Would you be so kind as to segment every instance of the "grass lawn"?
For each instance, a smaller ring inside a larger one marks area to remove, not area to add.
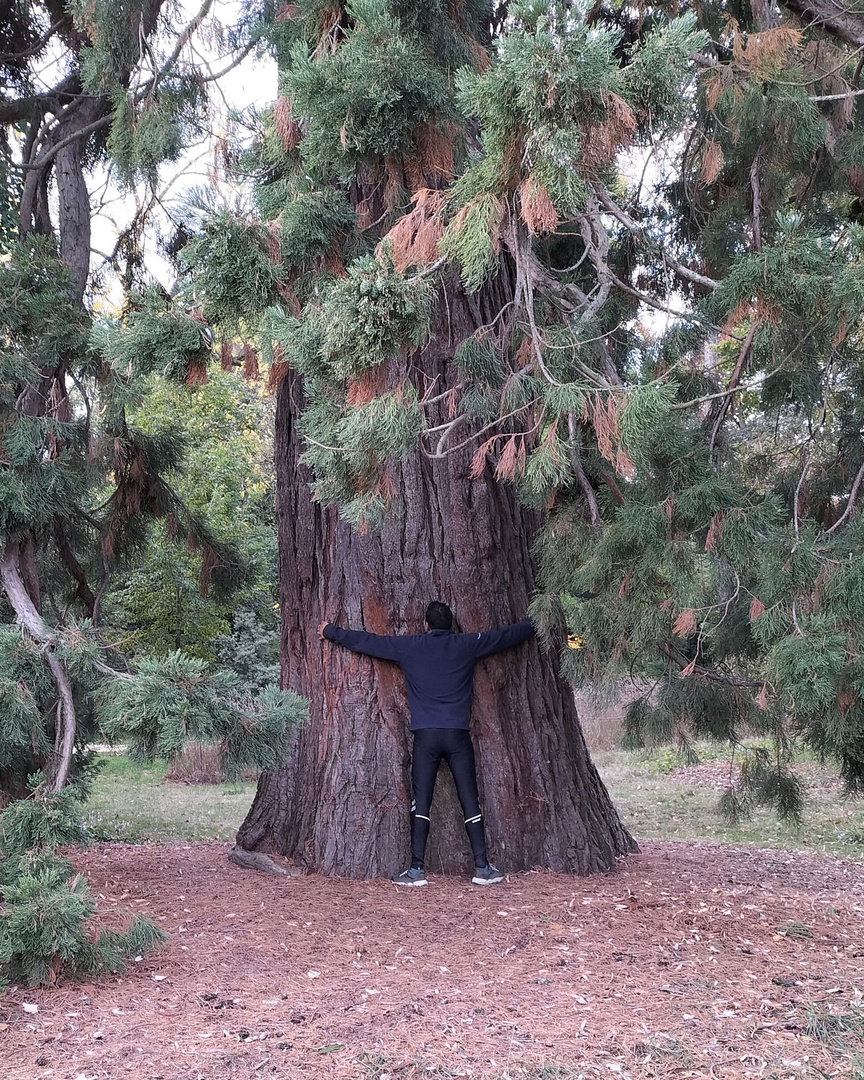
[[[634,753],[618,750],[597,750],[592,756],[626,825],[636,838],[674,840],[708,839],[726,843],[805,850],[848,856],[864,856],[864,801],[844,800],[832,772],[811,760],[803,760],[798,771],[806,786],[806,805],[801,827],[778,821],[772,810],[755,808],[752,819],[732,827],[716,811],[728,764],[721,747],[698,746],[701,764],[679,769],[676,754],[668,749]],[[254,783],[192,784],[166,782],[167,765],[163,760],[141,766],[122,754],[106,754],[87,809],[95,839],[131,841],[154,840],[231,840],[251,804],[255,789]]]
[[[617,750],[595,752],[592,757],[625,824],[636,838],[671,840],[709,840],[730,844],[802,850],[853,857],[864,855],[864,800],[844,799],[834,772],[811,759],[805,758],[794,768],[805,786],[805,802],[801,824],[781,822],[771,808],[754,807],[751,819],[730,826],[717,811],[718,803],[730,767],[727,749],[703,744],[696,748],[701,763],[691,767],[679,766],[675,752],[669,749],[633,753]]]
[[[117,840],[131,842],[150,840],[201,840],[208,839],[231,840],[250,807],[255,791],[255,783],[189,784],[166,782],[167,763],[162,759],[143,766],[120,754],[105,754],[100,757],[102,767],[86,806],[88,821],[95,840]]]

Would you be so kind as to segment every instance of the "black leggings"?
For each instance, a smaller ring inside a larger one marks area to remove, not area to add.
[[[430,826],[430,811],[436,778],[442,758],[446,760],[452,774],[465,818],[465,824],[476,867],[484,866],[488,864],[482,815],[480,810],[474,752],[469,730],[444,728],[423,728],[414,732],[412,775],[411,837],[412,867],[422,867]]]

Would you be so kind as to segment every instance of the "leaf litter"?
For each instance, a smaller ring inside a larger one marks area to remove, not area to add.
[[[856,1077],[855,1055],[864,1043],[864,861],[784,851],[653,841],[611,873],[585,879],[542,872],[512,875],[491,894],[462,878],[430,874],[430,888],[408,891],[380,881],[258,875],[232,865],[221,843],[100,845],[73,856],[77,868],[88,875],[104,921],[120,920],[131,904],[146,911],[169,935],[165,951],[145,957],[121,976],[39,990],[11,987],[0,995],[0,1036],[5,1080],[73,1080],[78,1077],[198,1080],[263,1077],[368,1080],[466,1076],[483,1080],[577,1080],[605,1076],[718,1080]]]

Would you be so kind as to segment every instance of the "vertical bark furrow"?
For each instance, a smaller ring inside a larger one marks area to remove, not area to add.
[[[280,548],[283,683],[310,699],[310,716],[285,766],[262,778],[254,804],[237,837],[242,847],[279,851],[319,872],[359,877],[387,876],[402,869],[407,858],[410,742],[407,705],[401,673],[392,665],[355,655],[319,640],[315,632],[322,619],[379,633],[420,632],[426,603],[437,596],[451,604],[463,631],[481,630],[524,617],[533,587],[532,543],[541,524],[540,515],[519,505],[511,488],[497,483],[489,466],[478,481],[469,479],[472,446],[444,460],[431,460],[418,453],[391,468],[401,502],[380,534],[353,534],[334,511],[312,503],[294,420],[303,398],[298,376],[291,373],[280,388],[276,426],[277,514]],[[610,869],[616,857],[635,849],[587,755],[570,687],[559,677],[557,656],[544,654],[534,641],[477,665],[473,713],[481,796],[491,854],[512,871],[540,866],[583,874]],[[468,300],[452,288],[427,346],[407,362],[394,366],[393,380],[412,374],[420,392],[431,382],[445,389],[454,347],[500,310],[501,296]],[[467,849],[461,812],[445,767],[436,786],[428,864],[431,870],[465,869]],[[442,399],[439,423],[448,419]]]

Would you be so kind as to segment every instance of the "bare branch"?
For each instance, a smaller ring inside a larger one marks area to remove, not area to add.
[[[807,451],[804,457],[804,464],[794,493],[793,502],[793,526],[795,535],[798,536],[799,532],[799,504],[800,492],[807,473],[809,469],[811,458],[811,453]]]
[[[684,321],[698,323],[720,333],[721,328],[695,313],[679,311],[661,303],[654,298],[636,289],[619,279],[616,275],[612,274],[612,280],[617,287],[638,299],[649,306]]]
[[[600,201],[606,210],[622,224],[635,236],[645,243],[656,247],[644,228],[635,221],[620,207],[616,204],[609,193],[599,185],[595,185],[595,190]],[[719,287],[719,283],[715,280],[690,269],[672,258],[665,250],[660,250],[660,254],[665,264],[679,276],[691,282],[713,291]]]
[[[847,8],[840,0],[781,0],[784,6],[797,15],[807,24],[820,28],[835,37],[856,48],[864,47],[864,22],[861,11]]]
[[[753,246],[754,251],[758,253],[762,251],[761,218],[762,199],[761,192],[761,183],[759,173],[762,148],[761,143],[752,163],[749,175],[752,197],[752,212]]]
[[[717,410],[713,424],[709,444],[709,453],[713,453],[715,442],[720,429],[728,413],[731,403],[731,397],[738,385],[746,361],[750,353],[757,326],[754,319],[739,353],[735,366],[728,382],[724,400]]]
[[[568,413],[568,428],[570,439],[570,450],[571,466],[588,505],[591,524],[595,530],[599,530],[601,526],[601,520],[595,492],[585,474],[581,461],[578,426],[574,414]]]
[[[825,532],[832,533],[847,521],[854,508],[860,486],[864,477],[864,463],[862,463],[854,479],[846,507],[841,517]]]
[[[18,163],[14,165],[15,168],[27,171],[42,171],[53,159],[59,151],[110,124],[114,114],[108,114],[77,130],[48,149],[34,163]]]

